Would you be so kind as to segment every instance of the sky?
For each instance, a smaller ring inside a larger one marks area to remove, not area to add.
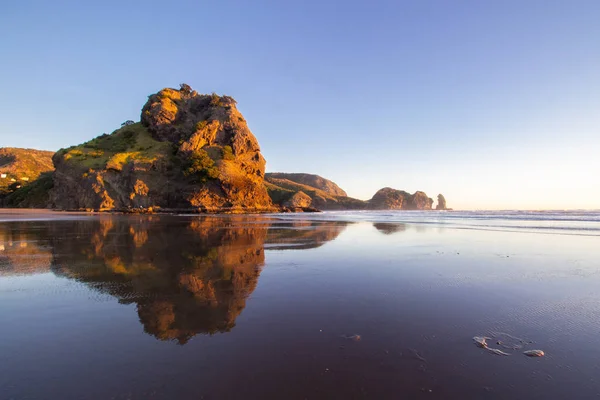
[[[458,209],[600,209],[600,1],[511,0],[279,1],[37,1],[20,0],[0,4],[0,146],[55,150],[86,141],[102,133],[115,131],[125,119],[137,120],[148,95],[185,82],[200,92],[232,95],[261,146],[268,172],[313,172],[334,181],[351,196],[366,200],[384,186],[410,191],[423,190],[432,198],[443,192],[449,206]]]

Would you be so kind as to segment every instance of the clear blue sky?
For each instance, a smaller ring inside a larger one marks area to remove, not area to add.
[[[461,1],[327,1],[35,1],[19,0],[0,4],[0,146],[29,147],[56,150],[116,129],[125,119],[139,120],[140,109],[150,93],[185,82],[201,92],[233,95],[261,145],[269,171],[317,173],[338,183],[352,196],[366,199],[383,186],[445,194],[450,206],[461,208],[600,208],[600,1],[533,0]]]

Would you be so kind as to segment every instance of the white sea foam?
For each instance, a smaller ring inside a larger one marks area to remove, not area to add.
[[[449,211],[335,211],[312,214],[281,214],[277,217],[284,219],[303,219],[329,221],[348,221],[357,222],[361,221],[389,223],[401,223],[443,226],[449,228],[491,230],[520,231],[560,234],[600,236],[600,211]]]

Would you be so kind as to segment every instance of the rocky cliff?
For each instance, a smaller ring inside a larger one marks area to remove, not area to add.
[[[151,96],[142,108],[141,123],[128,121],[110,135],[105,134],[81,145],[58,151],[52,159],[56,168],[54,175],[54,187],[51,192],[51,202],[54,207],[62,209],[95,209],[104,210],[146,207],[198,209],[204,211],[227,211],[240,212],[272,210],[273,206],[263,183],[265,164],[257,139],[249,129],[233,98],[225,96],[199,94],[184,83],[179,90],[166,88]]]
[[[429,198],[424,192],[418,191],[413,194],[407,192],[386,187],[379,190],[368,202],[368,209],[381,210],[381,209],[402,210],[432,210],[433,199]]]

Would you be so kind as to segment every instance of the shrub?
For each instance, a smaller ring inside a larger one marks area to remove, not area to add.
[[[209,123],[205,120],[198,122],[195,127],[197,132],[198,131],[203,130],[208,124]]]
[[[136,133],[130,130],[127,130],[122,133],[122,137],[126,140],[130,140],[135,134]]]
[[[234,160],[235,158],[232,147],[228,145],[227,145],[222,148],[222,158],[225,160]]]
[[[217,94],[213,92],[211,95],[210,105],[215,107],[223,105],[221,101],[221,97],[217,95]]]
[[[104,152],[101,150],[96,150],[89,152],[89,154],[92,157],[96,158],[100,157],[104,155]]]
[[[204,183],[210,179],[217,179],[219,174],[218,168],[214,167],[214,161],[209,156],[207,152],[203,150],[196,150],[189,155],[184,165],[184,175],[190,178],[194,182]]]

